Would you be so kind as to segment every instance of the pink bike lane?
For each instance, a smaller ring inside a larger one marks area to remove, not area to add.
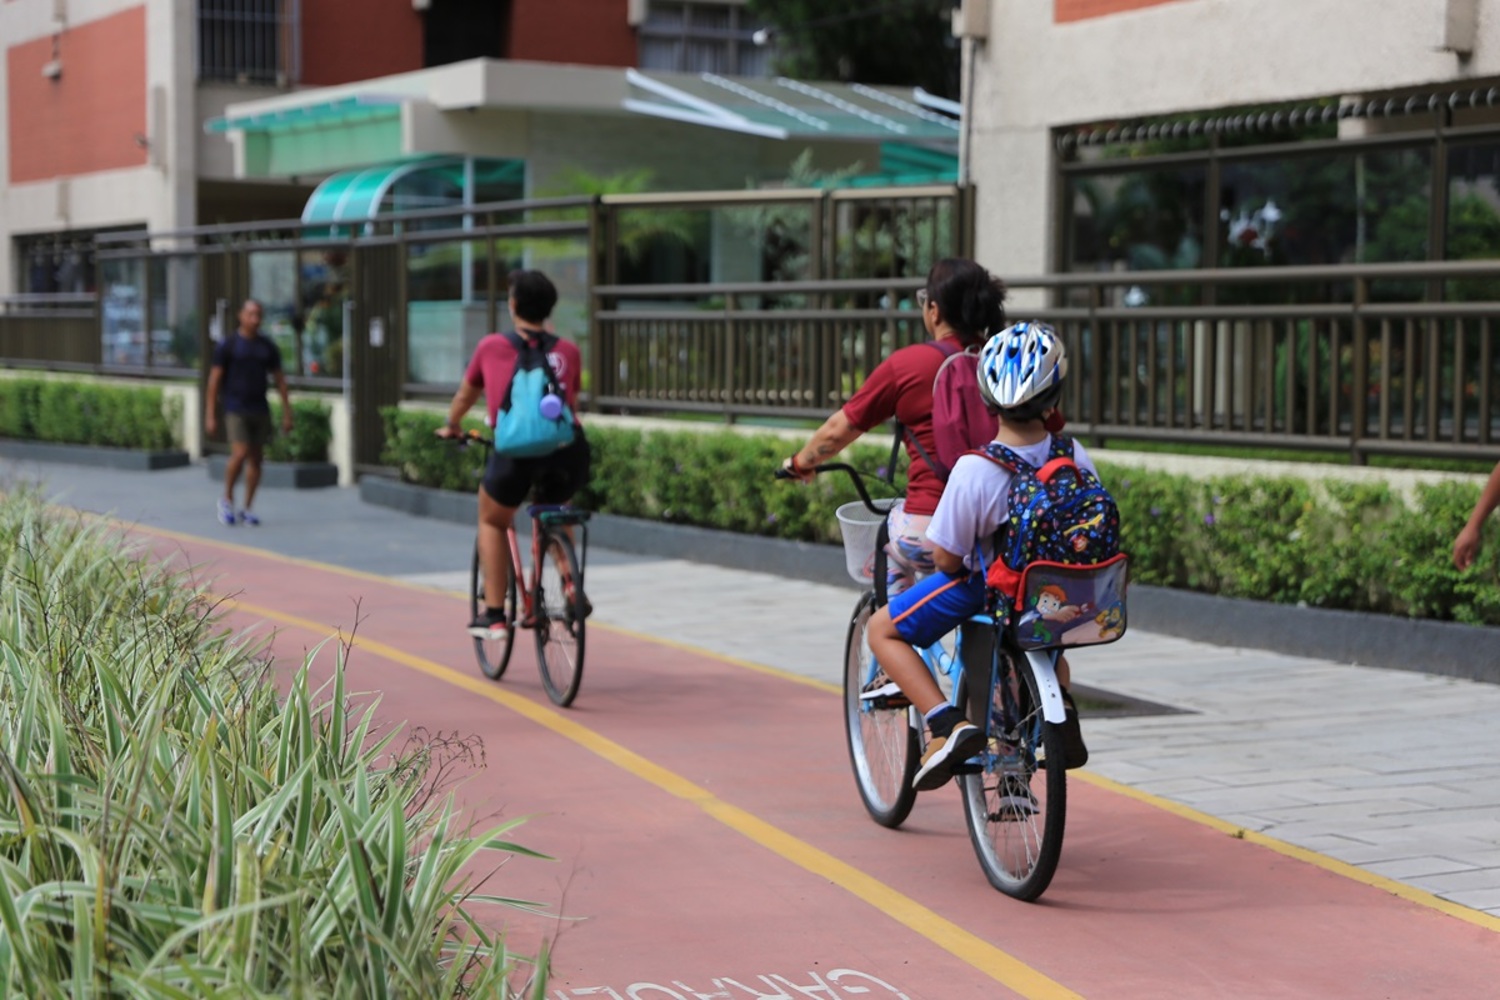
[[[379,718],[390,724],[483,740],[483,760],[456,788],[465,810],[480,824],[526,816],[511,838],[556,860],[508,859],[479,891],[541,901],[546,915],[493,910],[516,950],[531,951],[545,938],[553,947],[549,997],[838,997],[1480,996],[1500,977],[1500,920],[1450,915],[1089,782],[1070,781],[1068,834],[1059,874],[1039,904],[1018,904],[989,888],[974,858],[954,788],[924,795],[901,831],[882,830],[867,819],[850,779],[838,698],[817,687],[673,644],[597,625],[589,630],[583,688],[572,710],[552,707],[537,678],[530,632],[520,634],[509,671],[499,684],[480,676],[462,625],[467,606],[455,596],[202,539],[142,531],[160,558],[191,561],[230,602],[232,626],[275,630],[277,664],[288,669],[327,636],[357,627],[349,672],[351,690],[380,695]],[[315,676],[331,671],[333,652],[316,659]]]

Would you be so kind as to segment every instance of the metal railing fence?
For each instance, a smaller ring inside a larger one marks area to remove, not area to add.
[[[0,298],[0,354],[22,364],[58,368],[90,368],[100,364],[102,352],[96,297],[92,294],[58,293],[35,293]]]
[[[380,405],[451,391],[452,383],[411,380],[409,322],[412,246],[468,246],[461,266],[490,330],[503,323],[505,247],[553,252],[562,241],[585,248],[576,266],[587,300],[581,326],[587,364],[587,406],[595,410],[820,419],[843,403],[890,352],[926,336],[914,300],[931,256],[966,250],[967,198],[953,198],[953,227],[886,278],[841,276],[856,258],[844,224],[825,213],[849,210],[879,221],[890,191],[862,206],[852,195],[769,191],[758,203],[739,192],[539,200],[407,213],[340,228],[285,222],[99,237],[100,268],[118,267],[115,286],[141,285],[128,302],[150,303],[153,335],[165,301],[192,307],[200,375],[213,330],[227,329],[229,305],[249,293],[251,255],[290,249],[337,252],[350,258],[346,329],[353,330],[348,370],[380,384],[355,387],[366,418]],[[1373,454],[1500,458],[1500,260],[1486,261],[1074,274],[1011,278],[1011,318],[1045,318],[1064,332],[1073,358],[1065,404],[1072,429],[1093,438],[1286,447],[1343,453],[1358,463]],[[624,215],[658,206],[824,206],[807,214],[808,252],[801,279],[637,284],[621,281],[621,230],[632,224]],[[27,296],[0,302],[0,362],[137,375],[143,370],[111,363],[99,353],[108,296]],[[301,376],[307,388],[349,390],[348,375]],[[363,429],[365,462],[378,453],[374,421]],[[144,373],[181,378],[181,365]],[[152,268],[168,259],[193,266]]]
[[[1374,454],[1496,458],[1500,441],[1500,299],[1454,302],[1378,301],[1371,295],[1401,288],[1480,288],[1500,277],[1500,260],[1471,262],[1042,276],[1007,280],[1014,296],[1060,304],[1009,310],[1012,319],[1044,319],[1064,333],[1072,359],[1064,405],[1073,431],[1096,438],[1227,444],[1344,452],[1356,463]],[[822,417],[843,403],[884,356],[925,336],[911,295],[921,283],[908,280],[597,287],[595,407],[644,412],[718,412],[730,421],[743,416]],[[1200,303],[1249,299],[1229,306]],[[1186,297],[1199,304],[1168,304]]]

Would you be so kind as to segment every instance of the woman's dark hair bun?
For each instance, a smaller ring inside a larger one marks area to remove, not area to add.
[[[992,331],[1002,328],[1005,323],[1004,301],[1007,293],[1003,282],[976,262],[966,258],[944,258],[933,265],[929,272],[926,286],[929,299],[936,303],[941,318],[958,333],[964,344],[980,344]]]

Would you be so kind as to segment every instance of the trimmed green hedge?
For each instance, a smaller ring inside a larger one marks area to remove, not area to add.
[[[829,543],[840,542],[835,513],[838,505],[859,499],[847,476],[825,476],[806,488],[774,478],[774,470],[791,450],[788,442],[764,435],[747,436],[726,432],[648,432],[592,426],[587,429],[592,451],[591,483],[576,499],[579,504],[599,512],[769,536]],[[431,412],[383,409],[386,443],[382,461],[399,469],[403,481],[440,488],[469,491],[477,488],[486,456],[484,448],[458,448],[433,438],[444,418]],[[889,458],[889,448],[859,443],[844,456],[860,470],[882,471]],[[898,495],[905,490],[904,468],[893,488],[870,482],[874,495]],[[470,418],[464,428],[483,431],[482,422]]]
[[[22,379],[0,379],[0,437],[28,440],[148,450],[172,449],[180,404],[177,400],[166,401],[160,388],[116,386],[58,380]]]
[[[1136,582],[1234,597],[1482,624],[1500,624],[1500,542],[1491,541],[1472,570],[1459,572],[1451,564],[1451,545],[1477,500],[1479,487],[1461,482],[1419,487],[1412,504],[1383,485],[1242,475],[1204,479],[1111,465],[1102,451],[1101,473],[1121,507],[1123,538]],[[591,425],[588,432],[593,452],[593,480],[577,502],[599,512],[829,544],[840,541],[834,510],[856,496],[844,476],[827,476],[810,487],[798,487],[771,476],[792,443],[770,436],[748,436],[727,432],[647,432]],[[474,490],[484,459],[484,450],[441,447],[432,439],[439,415],[386,410],[387,463],[399,467],[405,481],[451,489]],[[842,456],[857,468],[875,473],[889,460],[889,447],[861,442]],[[888,495],[905,489],[902,477]]]
[[[1451,563],[1452,545],[1478,498],[1479,486],[1460,482],[1419,486],[1410,504],[1385,485],[1243,475],[1201,479],[1101,464],[1101,472],[1121,508],[1123,542],[1132,559],[1133,581],[1249,599],[1481,624],[1500,624],[1500,545],[1492,541],[1469,571],[1458,572]]]
[[[279,400],[271,400],[272,423],[275,432],[266,452],[266,460],[278,462],[327,462],[332,435],[330,407],[319,400],[301,399],[292,401],[293,428],[289,435],[281,433],[281,408]]]

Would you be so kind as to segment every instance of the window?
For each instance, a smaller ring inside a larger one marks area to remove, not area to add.
[[[501,58],[505,47],[504,42],[505,29],[510,17],[510,3],[497,0],[432,0],[424,15],[424,66],[433,67],[476,58]]]
[[[300,81],[300,0],[198,0],[198,80],[287,86]]]
[[[650,2],[646,21],[639,28],[639,68],[680,72],[706,72],[737,76],[770,76],[773,49],[755,43],[755,33],[762,25],[748,10],[737,4],[702,2]]]

